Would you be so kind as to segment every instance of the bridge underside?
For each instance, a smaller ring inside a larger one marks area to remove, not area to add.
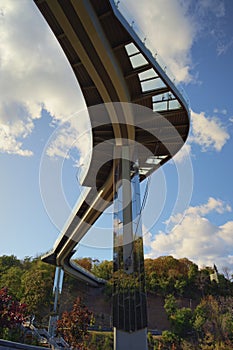
[[[188,135],[189,127],[189,114],[187,105],[183,97],[121,14],[116,7],[113,0],[34,0],[60,44],[71,66],[79,84],[86,102],[91,123],[93,146],[91,159],[80,174],[81,184],[86,188],[76,205],[53,249],[42,260],[63,267],[65,271],[96,287],[104,282],[72,263],[71,258],[75,247],[106,208],[114,201],[114,275],[113,300],[113,324],[115,328],[115,340],[114,349],[131,348],[140,350],[147,349],[147,337],[146,333],[147,321],[142,230],[141,225],[140,182],[151,174],[176,154],[183,145]]]
[[[77,244],[98,218],[106,207],[113,202],[113,154],[117,139],[122,146],[126,140],[131,140],[143,146],[138,155],[140,162],[139,177],[141,181],[152,173],[167,161],[181,148],[187,137],[189,129],[189,114],[187,105],[183,97],[126,21],[116,7],[113,0],[56,0],[33,0],[37,6],[47,22],[61,46],[71,66],[79,84],[88,107],[92,130],[93,147],[92,158],[88,170],[82,180],[83,186],[89,186],[85,191],[82,200],[78,202],[72,214],[55,244],[53,250],[44,257],[44,261],[63,267],[78,278],[83,279],[93,285],[97,285],[104,281],[97,281],[94,277],[72,265],[70,259]],[[102,161],[99,156],[101,149],[107,142],[108,146],[106,162]],[[97,104],[100,111],[101,118],[96,118],[96,108]],[[135,107],[127,107],[128,103],[133,103]]]

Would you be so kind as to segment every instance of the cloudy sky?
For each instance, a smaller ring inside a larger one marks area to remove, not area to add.
[[[141,2],[121,0],[119,8],[142,38],[158,60],[184,89],[189,99],[191,111],[191,131],[185,148],[177,156],[175,161],[166,165],[152,176],[149,187],[149,195],[143,215],[146,257],[156,257],[170,254],[177,258],[186,257],[201,265],[229,266],[233,271],[233,188],[232,184],[233,172],[232,156],[233,144],[233,111],[231,94],[233,75],[233,3],[228,0],[145,0]],[[1,200],[0,205],[1,239],[0,254],[14,254],[19,257],[34,256],[50,250],[63,225],[82,190],[77,180],[77,174],[90,147],[90,140],[88,132],[89,123],[83,99],[78,85],[63,53],[46,23],[31,0],[0,0],[0,158]],[[88,256],[111,259],[112,216],[111,209],[94,226],[78,251],[79,256]],[[145,185],[141,185],[143,197]],[[98,234],[98,245],[95,240]]]

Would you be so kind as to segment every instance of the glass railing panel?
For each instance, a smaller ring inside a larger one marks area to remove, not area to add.
[[[152,103],[157,102],[163,101],[165,98],[165,94],[159,94],[152,97]]]
[[[150,91],[165,87],[166,87],[166,86],[163,81],[159,78],[156,78],[154,79],[141,82],[142,92]]]
[[[147,79],[154,78],[158,76],[154,69],[152,68],[150,69],[149,69],[145,71],[138,74],[140,81],[146,80]]]
[[[153,111],[157,111],[156,112],[168,110],[168,105],[167,101],[161,101],[163,102],[159,102],[153,103]]]
[[[133,68],[137,68],[148,64],[148,62],[145,58],[140,52],[139,54],[132,56],[130,56],[130,60]]]
[[[138,48],[136,47],[134,43],[132,43],[125,45],[125,47],[126,51],[129,56],[133,55],[139,52]]]
[[[189,99],[184,89],[181,85],[181,84],[176,78],[173,73],[169,68],[163,58],[161,57],[156,48],[154,42],[152,43],[147,36],[142,30],[139,25],[135,22],[135,18],[132,15],[132,11],[122,2],[124,1],[115,0],[115,5],[118,10],[128,23],[137,35],[143,44],[144,44],[146,49],[149,50],[156,61],[159,65],[164,71],[169,78],[177,88],[183,97],[189,108]]]
[[[169,100],[169,110],[174,109],[180,109],[181,107],[181,106],[178,100]]]

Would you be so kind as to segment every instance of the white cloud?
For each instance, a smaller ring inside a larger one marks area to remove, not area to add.
[[[146,37],[146,45],[154,54],[158,53],[162,58],[173,74],[177,81],[183,81],[188,82],[192,79],[190,73],[192,63],[191,62],[190,51],[196,35],[197,29],[191,17],[187,14],[188,8],[185,3],[183,3],[178,0],[169,1],[159,0],[145,0],[142,2],[137,2],[137,7],[134,0],[125,0],[121,7],[121,2],[119,6],[130,21],[135,20],[134,28],[139,33],[141,38]],[[132,14],[132,8],[134,8],[133,15]],[[164,67],[165,63],[161,65]]]
[[[225,212],[229,212],[231,211],[231,207],[227,204],[222,201],[223,200],[212,198],[214,197],[210,197],[208,200],[208,202],[199,206],[193,207],[189,207],[187,211],[187,214],[204,216],[214,211],[215,211],[220,214],[224,213]]]
[[[22,142],[18,140],[17,139],[16,135],[21,135],[22,130],[24,134],[25,129],[27,129],[27,125],[24,124],[19,121],[17,122],[19,123],[15,123],[13,128],[9,128],[9,126],[7,125],[1,124],[0,127],[0,152],[11,154],[17,154],[23,156],[30,156],[33,154],[32,151],[28,150],[22,149]]]
[[[0,57],[1,63],[0,68],[1,80],[0,103],[0,127],[4,136],[0,144],[0,151],[27,156],[32,154],[32,150],[25,150],[23,146],[24,139],[30,135],[34,127],[34,120],[41,117],[43,108],[47,110],[56,121],[66,120],[68,116],[85,107],[83,98],[74,75],[60,46],[34,3],[26,0],[11,2],[7,0],[2,0],[0,8],[1,12],[0,21],[1,40],[0,45]],[[134,0],[126,0],[123,4],[134,11],[135,27],[140,26],[147,37],[148,46],[154,53],[159,52],[175,75],[177,81],[189,82],[192,78],[190,73],[192,66],[190,51],[201,26],[201,22],[209,11],[216,17],[224,17],[224,6],[220,5],[218,1],[198,1],[194,16],[190,11],[190,2],[178,0],[169,1],[157,0],[146,0],[138,2],[136,7]],[[204,151],[210,147],[220,151],[229,136],[217,118],[207,118],[204,113],[197,114],[193,112],[193,116],[199,118],[193,118],[193,142],[199,143]],[[66,138],[61,139],[52,148],[50,155],[63,155],[62,142],[65,150],[67,146]],[[177,154],[177,161],[181,161],[184,151]],[[191,147],[189,143],[185,148],[190,152]],[[82,133],[83,129],[81,123],[78,130]],[[83,153],[87,151],[82,143]],[[122,9],[127,15],[127,11],[123,7]]]
[[[210,117],[206,116],[204,112],[196,113],[193,111],[191,111],[192,130],[192,134],[190,137],[189,141],[197,144],[202,147],[202,151],[206,151],[210,149],[213,149],[221,152],[222,148],[230,137],[226,129],[222,124],[220,119],[217,117]]]
[[[232,233],[233,225],[233,221],[227,221],[224,225],[218,226],[210,222],[206,215],[215,212],[219,213],[228,212],[231,210],[230,206],[220,200],[209,198],[208,202],[202,205],[188,208],[183,219],[171,232],[167,234],[161,231],[153,238],[148,236],[149,240],[147,238],[146,245],[150,250],[147,256],[154,258],[163,255],[172,255],[177,258],[186,257],[198,264],[199,266],[206,265],[212,265],[215,263],[218,267],[228,266],[233,270],[233,238]],[[177,215],[172,219],[174,223],[179,222],[180,217]]]
[[[149,247],[151,245],[152,237],[152,233],[148,230],[144,224],[142,224],[142,228],[143,242],[144,246]]]
[[[225,41],[219,40],[219,42],[217,44],[217,54],[219,55],[224,54],[232,47],[233,43],[233,38],[231,38],[231,39],[227,41],[226,39]]]
[[[211,13],[217,18],[224,17],[225,13],[225,8],[224,1],[214,0],[198,0],[196,3],[197,13],[198,11],[199,15],[204,15],[207,13]]]
[[[214,197],[209,197],[208,202],[204,204],[197,206],[193,207],[191,206],[184,212],[186,213],[179,213],[175,215],[174,215],[166,222],[164,223],[168,224],[170,221],[173,225],[177,225],[182,222],[182,219],[187,215],[193,217],[198,216],[203,217],[211,213],[211,212],[215,212],[219,214],[223,214],[225,212],[231,212],[231,207],[227,204],[222,201],[223,200],[212,198]]]
[[[190,134],[187,141],[180,151],[176,154],[174,158],[177,163],[183,162],[186,157],[192,157],[192,145],[196,144],[200,146],[202,151],[204,152],[213,150],[218,152],[222,150],[223,147],[226,143],[230,137],[226,127],[222,123],[219,117],[215,116],[206,116],[205,112],[197,113],[191,110],[191,129]],[[216,107],[214,110],[215,115],[217,113],[225,115],[227,114],[227,109],[218,110]],[[231,118],[229,120],[231,123]]]
[[[191,144],[189,143],[185,143],[181,149],[179,151],[173,158],[175,161],[175,162],[180,163],[184,162],[186,158],[191,156]]]
[[[223,0],[197,0],[196,5],[194,10],[196,21],[200,26],[200,33],[207,37],[213,42],[216,47],[216,51],[217,55],[225,54],[233,45],[233,40],[232,36],[228,34],[227,26],[227,22],[225,21],[225,17],[227,10],[225,6],[226,2]]]
[[[227,110],[225,108],[223,109],[214,108],[214,113],[219,113],[225,115],[227,115]]]
[[[1,81],[0,104],[0,123],[1,133],[4,134],[4,140],[1,139],[0,147],[0,151],[25,156],[31,155],[32,151],[23,149],[23,140],[30,135],[34,127],[34,120],[41,117],[42,108],[46,109],[54,119],[59,120],[65,119],[70,115],[84,106],[81,93],[72,71],[59,45],[39,11],[33,2],[25,0],[11,2],[3,0],[0,6],[1,13],[0,22],[1,39],[0,44],[0,59],[1,63],[0,68]]]
[[[146,42],[149,49],[154,53],[158,53],[167,64],[162,64],[163,68],[166,65],[175,77],[177,82],[183,82],[188,83],[191,81],[196,81],[196,75],[193,76],[192,71],[193,65],[191,57],[191,49],[194,43],[201,37],[207,38],[216,45],[216,50],[217,54],[225,53],[233,45],[233,39],[226,34],[227,30],[222,29],[226,26],[225,20],[226,10],[224,1],[214,0],[198,0],[194,1],[188,0],[147,0],[135,2],[134,0],[125,0],[120,2],[119,7],[125,13],[130,23],[134,21],[134,27],[136,31],[142,39],[146,37]]]
[[[32,151],[23,149],[22,147],[23,143],[22,141],[32,132],[34,125],[30,117],[29,117],[27,109],[19,103],[13,102],[9,105],[6,105],[6,103],[2,103],[0,106],[0,119],[0,135],[1,133],[0,142],[0,152],[5,152],[11,154],[17,154],[23,156],[30,156],[33,154]],[[7,117],[8,112],[11,117],[7,120],[6,115]],[[19,120],[16,116],[17,112],[20,118]]]
[[[72,158],[76,167],[80,165],[84,162],[85,155],[86,156],[92,148],[92,139],[91,132],[89,127],[88,118],[83,118],[84,114],[80,112],[80,115],[76,114],[65,122],[60,124],[60,126],[56,128],[46,148],[46,155],[50,157],[61,157],[65,159]],[[71,152],[72,150],[76,150],[79,154],[74,158],[72,157]]]

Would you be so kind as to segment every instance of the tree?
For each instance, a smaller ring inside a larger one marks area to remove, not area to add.
[[[224,266],[223,268],[222,266],[222,270],[224,275],[226,279],[230,281],[232,279],[231,272],[230,268],[228,266]]]
[[[204,268],[200,270],[196,278],[196,280],[195,282],[197,287],[201,292],[202,298],[205,295],[209,294],[209,292],[211,288],[210,274],[212,271],[211,269],[211,272],[208,268]]]
[[[7,288],[2,288],[0,291],[0,337],[11,339],[11,335],[12,331],[17,329],[20,324],[22,324],[23,321],[26,315],[26,305],[22,304],[15,300],[13,298],[8,292]]]
[[[102,278],[106,280],[108,280],[112,277],[113,273],[113,263],[114,262],[105,260],[98,264],[94,264],[93,268],[92,269],[92,273],[98,277]]]
[[[87,335],[87,329],[91,322],[92,318],[92,313],[88,309],[82,302],[80,298],[77,298],[75,302],[71,311],[69,312],[65,311],[62,315],[61,319],[57,322],[57,330],[72,347],[77,347],[80,349],[84,349],[83,341]]]
[[[182,338],[186,337],[192,332],[193,322],[193,318],[192,309],[183,307],[178,309],[178,305],[174,296],[173,295],[169,295],[165,300],[165,302],[164,307],[168,315],[169,320],[171,324],[171,328],[173,333],[180,338]]]
[[[49,265],[42,262],[37,258],[32,264],[31,268],[24,273],[22,277],[22,286],[23,296],[21,300],[28,305],[28,311],[33,314],[35,314],[36,318],[40,320],[45,313],[49,313],[51,305],[53,301],[53,297],[52,292],[53,285],[54,267]]]
[[[11,295],[20,300],[22,296],[22,294],[21,280],[23,273],[23,269],[18,266],[11,266],[8,270],[3,273],[2,273],[0,281],[0,288],[6,287]]]
[[[17,259],[16,256],[12,255],[10,256],[4,255],[0,257],[0,272],[1,274],[5,272],[10,268],[16,266],[18,267],[22,265],[21,264],[20,260]]]
[[[215,343],[225,342],[229,342],[232,349],[233,343],[232,344],[233,336],[233,316],[232,309],[233,297],[218,297],[217,299],[210,295],[203,298],[200,303],[196,308],[194,314],[194,327],[200,339],[204,339],[206,334],[212,335],[213,341]]]
[[[167,331],[163,331],[162,336],[162,342],[165,346],[165,349],[176,349],[176,345],[179,344],[179,340],[177,336],[177,335],[170,331],[166,330]]]
[[[176,300],[174,296],[170,294],[170,295],[167,296],[165,300],[164,308],[167,313],[169,318],[174,314],[175,314],[178,308],[178,305]]]
[[[146,282],[147,290],[165,296],[171,293],[180,296],[194,294],[193,284],[198,274],[198,266],[196,265],[186,258],[180,259],[176,259],[171,256],[162,256],[156,259],[145,259],[145,264]]]
[[[190,335],[192,331],[193,324],[192,317],[193,319],[192,310],[189,308],[181,307],[183,308],[177,309],[177,310],[174,315],[173,314],[170,318],[173,331],[179,338],[184,338]]]
[[[20,299],[21,295],[21,278],[23,271],[23,266],[20,260],[18,260],[14,255],[8,256],[4,255],[0,257],[0,288],[7,287],[7,288],[11,295],[12,295],[18,299]]]
[[[85,258],[74,259],[74,262],[81,266],[82,267],[89,271],[91,271],[92,267],[92,259],[90,258],[85,257]]]

